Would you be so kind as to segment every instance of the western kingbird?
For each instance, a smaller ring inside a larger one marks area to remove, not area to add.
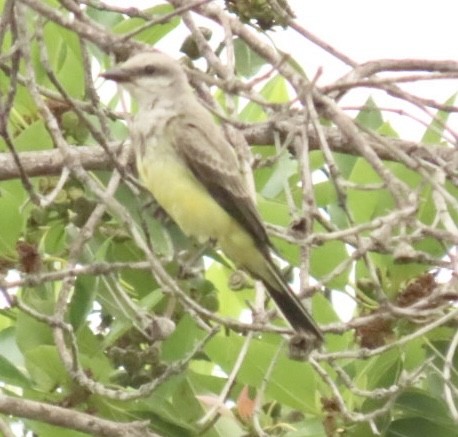
[[[135,152],[138,170],[141,180],[162,207],[180,227],[186,235],[195,237],[201,242],[212,240],[217,242],[225,254],[238,266],[263,283],[285,317],[297,332],[311,333],[319,341],[323,341],[322,333],[300,301],[288,285],[273,261],[270,253],[271,245],[267,233],[240,171],[235,153],[209,111],[199,103],[179,63],[161,52],[151,51],[136,54],[125,62],[101,74],[104,78],[115,81],[124,87],[138,103],[138,110],[130,126],[131,139]]]

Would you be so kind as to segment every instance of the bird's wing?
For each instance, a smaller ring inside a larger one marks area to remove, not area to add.
[[[239,168],[235,154],[218,127],[214,122],[210,115],[202,113],[200,108],[196,108],[196,115],[185,115],[176,117],[169,125],[168,130],[173,146],[177,152],[185,161],[194,175],[203,185],[218,203],[222,207],[253,237],[256,244],[265,254],[270,244],[266,231],[260,217],[248,192]]]
[[[186,115],[175,117],[168,125],[168,134],[176,151],[185,161],[194,175],[202,184],[219,204],[252,236],[265,262],[265,268],[261,265],[259,271],[253,270],[245,266],[254,277],[264,282],[270,294],[292,326],[299,331],[309,331],[314,332],[318,339],[322,341],[322,335],[320,330],[294,293],[287,284],[269,254],[270,243],[264,226],[252,200],[248,193],[242,176],[239,170],[235,154],[219,129],[214,123],[210,115],[199,113],[201,109],[196,107],[194,112],[189,107]],[[196,115],[187,115],[191,113]]]

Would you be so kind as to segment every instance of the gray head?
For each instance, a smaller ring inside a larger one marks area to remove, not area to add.
[[[155,98],[179,97],[192,91],[188,83],[187,78],[179,63],[170,57],[158,51],[146,51],[135,54],[126,61],[107,71],[100,75],[104,78],[115,81],[127,89],[130,93],[138,102],[140,106],[149,105]]]

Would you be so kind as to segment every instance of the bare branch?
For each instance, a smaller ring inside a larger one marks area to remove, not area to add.
[[[159,435],[150,431],[147,422],[140,422],[122,423],[108,420],[74,410],[70,410],[57,406],[25,399],[20,399],[0,394],[0,412],[5,414],[27,419],[40,421],[54,425],[89,433],[95,436],[118,437],[160,437]]]
[[[455,173],[456,163],[458,163],[458,151],[455,149],[431,145],[424,145],[411,141],[383,138],[383,142],[389,143],[393,149],[388,149],[380,142],[380,138],[374,139],[373,135],[360,134],[380,159],[386,160],[399,161],[398,155],[390,150],[395,150],[402,152],[411,158],[421,160],[444,167],[451,172],[452,176],[458,177]],[[64,164],[64,160],[58,149],[35,152],[22,152],[18,154],[24,172],[30,177],[61,174]],[[280,121],[271,123],[260,123],[241,130],[248,143],[258,145],[269,145],[275,143],[275,131],[285,135],[296,125],[293,121]],[[113,163],[104,150],[93,146],[76,146],[68,149],[72,160],[77,160],[85,170],[103,170],[112,171]],[[345,137],[338,129],[321,127],[332,152],[343,153],[358,156],[358,152],[354,147],[352,142]],[[0,181],[18,178],[20,174],[13,157],[8,154],[0,154]],[[307,132],[309,144],[309,150],[321,150],[320,142],[315,130],[311,127]],[[121,145],[112,142],[109,146],[113,154],[119,153]]]

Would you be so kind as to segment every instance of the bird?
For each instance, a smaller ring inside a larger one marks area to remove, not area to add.
[[[189,82],[185,72],[178,61],[163,52],[154,49],[135,53],[125,61],[107,70],[100,75],[106,79],[114,81],[128,92],[137,101],[138,109],[129,126],[130,135],[140,180],[156,200],[187,236],[196,238],[201,244],[212,240],[235,265],[263,283],[269,294],[295,332],[311,335],[317,343],[323,342],[323,334],[296,294],[292,290],[274,261],[272,254],[273,247],[242,173],[234,150],[210,112],[199,100]]]

